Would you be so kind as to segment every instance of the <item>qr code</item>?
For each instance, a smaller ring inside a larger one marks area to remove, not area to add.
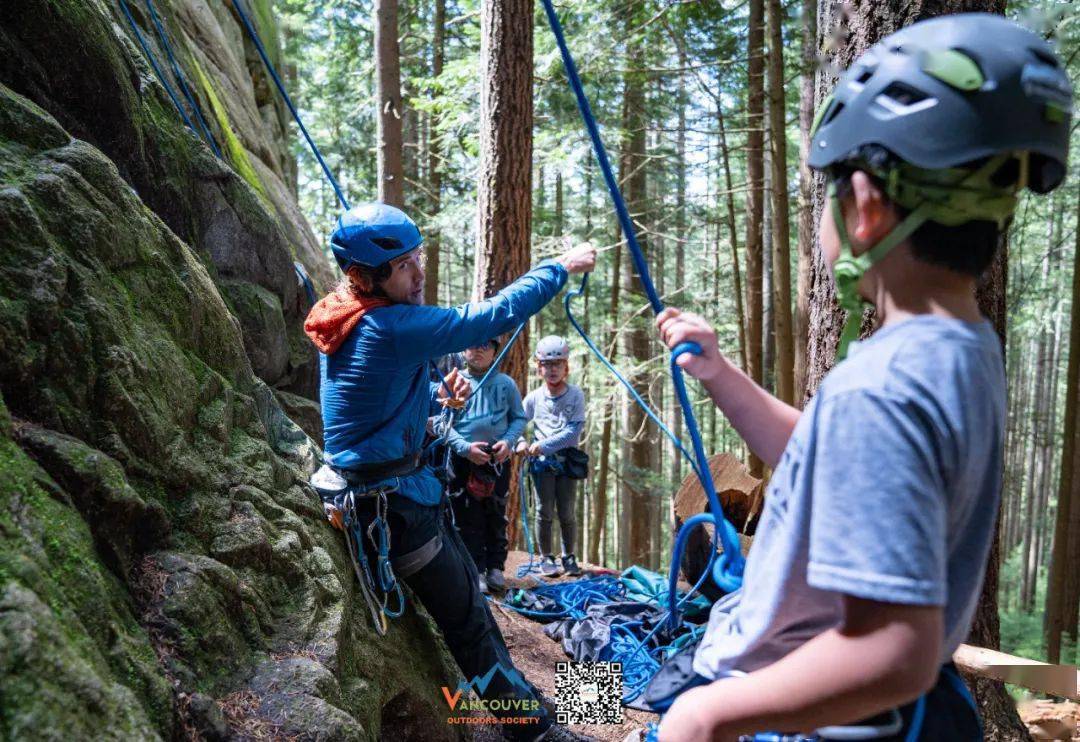
[[[622,708],[623,684],[621,663],[611,662],[561,662],[557,664],[555,677],[556,689],[557,722],[561,724],[621,724],[623,720]]]

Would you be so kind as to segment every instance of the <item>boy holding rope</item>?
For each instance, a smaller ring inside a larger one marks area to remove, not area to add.
[[[659,729],[660,740],[732,740],[767,729],[839,740],[831,725],[859,723],[879,739],[972,741],[983,739],[975,705],[950,660],[967,635],[979,596],[998,509],[1005,419],[1005,377],[999,336],[980,312],[974,291],[980,274],[990,265],[1024,186],[1045,194],[1064,180],[1071,108],[1071,85],[1053,51],[1041,38],[996,15],[972,14],[941,17],[913,25],[886,38],[856,61],[821,107],[808,163],[828,176],[831,194],[819,228],[823,257],[833,267],[840,304],[848,313],[837,363],[802,412],[774,398],[719,353],[715,331],[699,316],[668,308],[656,318],[662,339],[671,349],[688,340],[702,346],[702,355],[681,354],[677,364],[699,380],[752,450],[774,471],[757,537],[747,560],[743,588],[716,603],[701,645],[670,660],[655,677],[644,698],[656,710],[668,709]],[[857,342],[864,301],[874,305],[879,328],[870,338]]]

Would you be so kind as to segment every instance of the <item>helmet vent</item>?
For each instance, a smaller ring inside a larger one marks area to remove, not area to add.
[[[376,245],[384,250],[391,251],[396,251],[401,249],[402,245],[399,240],[383,237],[374,237],[370,240]]]
[[[857,83],[864,84],[870,80],[873,75],[875,70],[871,68],[862,71],[856,79]]]
[[[835,119],[844,108],[845,104],[842,102],[836,102],[827,113],[822,123],[823,125],[828,123]]]
[[[928,99],[930,96],[908,85],[901,82],[893,82],[880,94],[904,106],[910,106]]]
[[[1034,57],[1039,61],[1051,67],[1055,68],[1059,68],[1059,62],[1055,56],[1049,53],[1044,50],[1032,47],[1029,50]]]

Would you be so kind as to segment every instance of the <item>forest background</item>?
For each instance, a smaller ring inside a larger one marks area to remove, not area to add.
[[[404,206],[425,233],[429,270],[428,303],[456,304],[487,293],[570,240],[590,240],[603,250],[588,291],[574,306],[584,326],[676,432],[684,429],[667,377],[667,356],[648,327],[651,315],[625,252],[611,206],[539,3],[512,0],[276,0],[289,85],[312,134],[351,201],[381,199]],[[723,351],[780,397],[801,405],[831,360],[816,348],[837,329],[815,278],[815,181],[799,164],[815,106],[837,73],[844,54],[910,20],[905,13],[951,10],[1003,10],[1001,2],[920,2],[916,11],[805,0],[684,0],[564,0],[558,9],[664,302],[701,313],[717,326]],[[1002,650],[1027,657],[1077,663],[1077,613],[1080,599],[1080,448],[1077,444],[1078,324],[1072,308],[1080,294],[1080,197],[1076,122],[1067,184],[1047,199],[1025,198],[1010,231],[1004,300],[1010,400],[997,593]],[[544,334],[561,334],[572,342],[571,381],[585,388],[590,413],[584,440],[594,466],[578,502],[583,557],[608,566],[666,568],[672,540],[671,499],[689,469],[574,334],[558,301],[534,319],[507,366],[526,391],[540,384],[525,362],[526,347]],[[1054,40],[1075,86],[1080,76],[1080,10],[1067,2],[1009,2],[1005,14]],[[328,234],[340,207],[310,152],[295,138],[300,202],[317,233]],[[761,469],[696,384],[691,386],[708,451],[732,453]],[[509,177],[525,189],[492,190]]]

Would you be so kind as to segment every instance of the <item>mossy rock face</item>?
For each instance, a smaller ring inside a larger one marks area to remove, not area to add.
[[[0,371],[0,739],[173,739],[195,735],[210,739],[238,739],[255,729],[308,739],[401,739],[403,707],[416,728],[451,736],[439,687],[456,683],[456,671],[428,618],[411,608],[383,638],[374,634],[339,533],[330,528],[305,481],[319,453],[307,435],[289,419],[271,388],[253,372],[246,329],[231,311],[244,291],[269,305],[281,295],[253,281],[227,301],[218,288],[230,282],[164,222],[101,149],[73,137],[43,108],[0,83]],[[244,209],[260,204],[243,181],[230,180],[220,203]]]
[[[276,116],[263,116],[256,102],[257,77],[247,65],[239,22],[229,14],[213,14],[203,0],[167,0],[156,4],[190,88],[195,92],[215,140],[224,148],[224,160],[217,159],[208,145],[187,128],[161,85],[117,3],[104,0],[29,0],[0,7],[0,81],[48,111],[66,131],[102,150],[141,199],[179,238],[194,248],[215,283],[247,283],[276,297],[274,311],[241,316],[247,337],[283,334],[290,339],[273,364],[253,363],[256,374],[267,383],[317,400],[317,355],[312,347],[294,343],[309,307],[292,268],[294,260],[303,263],[319,289],[328,286],[334,276],[319,243],[296,206],[295,188],[286,184],[288,143]],[[166,56],[141,3],[129,3],[143,38],[164,68]]]

